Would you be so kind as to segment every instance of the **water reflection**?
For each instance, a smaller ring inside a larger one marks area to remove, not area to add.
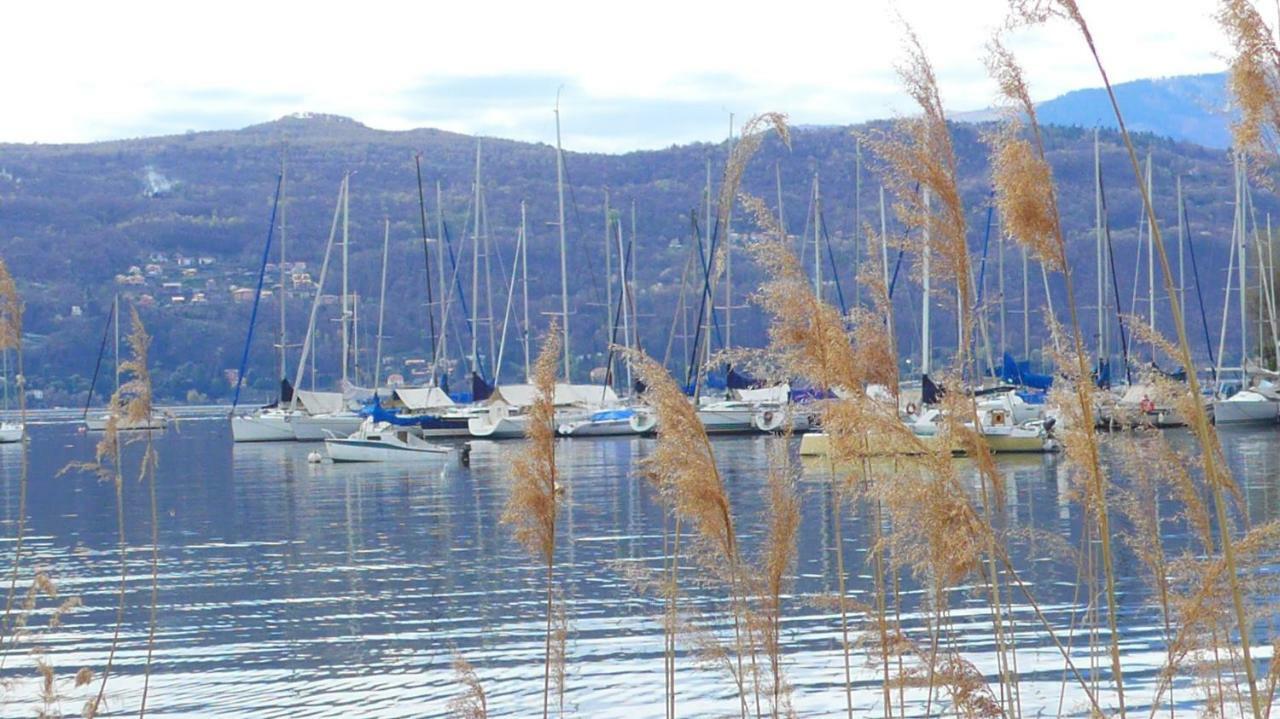
[[[512,444],[476,442],[469,469],[453,460],[427,470],[393,466],[308,464],[311,446],[294,444],[231,445],[225,423],[192,421],[158,438],[161,555],[159,629],[150,708],[166,716],[337,716],[414,717],[438,715],[457,690],[449,664],[455,649],[477,666],[494,716],[526,716],[541,701],[543,578],[500,522]],[[664,515],[637,464],[653,447],[648,439],[559,442],[559,462],[572,499],[563,515],[557,570],[570,613],[568,703],[584,717],[662,716],[662,601],[630,585],[623,567],[661,567]],[[55,475],[67,462],[91,460],[95,438],[57,422],[32,428],[25,576],[38,565],[86,605],[41,640],[59,669],[102,665],[109,645],[119,570],[113,487],[83,474]],[[787,599],[783,631],[795,703],[803,716],[841,711],[844,703],[838,616],[817,599],[836,588],[830,487],[821,467],[807,468],[801,484],[802,516],[794,589]],[[124,485],[128,549],[127,611],[108,704],[111,716],[135,713],[142,680],[149,590],[149,522],[144,485],[129,477]],[[1082,544],[1082,516],[1060,458],[1035,456],[999,460],[1007,482],[1002,520],[1011,527],[1038,530],[1072,548]],[[1127,678],[1137,687],[1153,685],[1162,656],[1163,628],[1151,607],[1141,565],[1127,551],[1117,560]],[[1047,538],[1029,538],[1012,546],[1014,563],[1051,621],[1064,632],[1087,600],[1074,565],[1055,556]],[[746,555],[754,556],[762,536],[762,487],[769,439],[718,439],[716,445]],[[1221,433],[1253,523],[1279,515],[1275,432],[1230,430]],[[1017,628],[1024,708],[1057,713],[1062,661],[1025,601],[1010,604]],[[679,702],[687,716],[730,713],[736,705],[731,681],[683,653],[678,661]],[[997,670],[984,600],[959,591],[952,598],[959,646],[989,676]],[[850,595],[870,603],[875,588],[867,559],[874,528],[861,509],[843,515]],[[21,449],[0,448],[0,503],[9,547],[16,529]],[[858,713],[879,712],[880,684],[864,655],[856,659]],[[913,579],[902,576],[908,634],[926,638]],[[686,600],[712,616],[724,605],[715,589],[690,587]],[[24,658],[2,669],[10,677],[33,676],[32,660]],[[1180,527],[1170,524],[1170,553],[1187,541]],[[1075,657],[1086,668],[1092,663],[1082,650]],[[1067,697],[1067,708],[1079,709],[1079,697]]]

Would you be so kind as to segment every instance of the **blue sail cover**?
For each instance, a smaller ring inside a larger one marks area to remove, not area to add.
[[[1008,383],[1037,389],[1046,390],[1052,388],[1053,376],[1033,373],[1029,371],[1030,361],[1016,362],[1010,353],[1006,352],[1003,358],[1003,365],[1001,379]]]
[[[749,375],[737,372],[731,366],[727,368],[726,384],[728,389],[757,389],[762,387],[764,383],[757,379]]]

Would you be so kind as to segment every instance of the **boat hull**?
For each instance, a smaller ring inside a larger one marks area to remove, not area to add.
[[[1273,424],[1280,420],[1280,402],[1264,399],[1251,401],[1227,399],[1213,402],[1214,422],[1219,425],[1236,424]]]
[[[254,414],[233,416],[231,422],[233,441],[238,443],[251,442],[293,441],[295,437],[287,415],[281,414]]]
[[[23,439],[24,433],[24,425],[13,423],[0,423],[0,444],[15,443],[19,442]]]
[[[376,441],[357,439],[336,439],[330,438],[325,440],[326,451],[334,463],[367,463],[371,462],[392,463],[417,463],[438,462],[446,459],[450,451],[447,447],[417,447],[392,445]]]
[[[164,416],[153,414],[149,418],[137,421],[120,420],[116,427],[118,431],[132,431],[163,430],[167,428],[168,421]],[[112,415],[104,414],[85,418],[85,426],[90,431],[105,431]]]

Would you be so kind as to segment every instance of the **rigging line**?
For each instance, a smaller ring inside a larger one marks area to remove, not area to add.
[[[1125,369],[1126,382],[1132,385],[1132,376],[1129,359],[1128,340],[1124,316],[1120,310],[1121,306],[1121,301],[1115,257],[1114,246],[1112,241],[1105,190],[1105,185],[1101,177],[1099,177],[1099,184],[1102,207],[1103,226],[1111,272],[1112,285],[1115,302],[1118,327],[1120,335],[1122,350],[1122,357]]]
[[[106,347],[109,332],[115,313],[115,302],[113,302],[110,308],[107,320],[104,326],[100,347],[88,395],[82,416],[82,420],[87,418],[87,414],[90,408],[92,400],[96,387],[96,381],[100,374],[100,370]]]
[[[461,305],[461,310],[464,324],[468,332],[467,339],[471,338],[475,331],[470,322],[470,314],[465,293],[459,275],[460,267],[452,243],[447,219],[443,223],[450,262],[453,272],[453,283],[456,289]],[[460,353],[464,356],[468,353],[462,343],[462,338],[455,335],[459,345]]]
[[[577,229],[575,236],[579,246],[578,251],[583,253],[592,251],[594,243],[586,243],[587,250],[583,248],[585,234],[582,230],[583,223],[572,179],[570,175],[567,159],[562,151],[560,161],[562,165],[565,178],[565,186],[569,189],[570,200],[574,222]],[[590,279],[593,303],[601,304],[601,290],[597,279],[594,273],[586,273]],[[603,258],[599,256],[599,266],[603,264]]]
[[[846,316],[848,311],[843,292],[838,270],[833,253],[831,240],[827,228],[827,224],[825,220],[825,215],[820,213],[819,216],[819,228],[825,243],[829,263],[832,269],[832,275],[836,289],[842,317]]]
[[[276,218],[283,181],[283,174],[279,174],[273,203],[267,240],[264,249],[250,321],[237,378],[233,400],[232,415],[237,407],[244,376],[247,366],[253,333],[256,323],[258,310],[260,303],[266,268],[275,228]]]
[[[615,348],[617,336],[623,305],[627,294],[625,290],[620,295],[611,325],[611,333],[607,358],[605,379],[603,383],[601,401],[604,402],[605,388],[613,385],[613,361],[615,354]],[[627,242],[626,251],[630,252],[633,239]]]
[[[427,232],[427,220],[420,162],[421,158],[420,152],[415,155],[415,165],[418,189],[424,263],[426,278],[427,302],[427,312],[429,327],[430,351],[434,361],[437,347],[435,317],[433,311],[433,286]],[[435,382],[436,366],[433,360],[431,372],[431,383]]]
[[[1213,378],[1216,385],[1218,380],[1217,373],[1217,365],[1212,344],[1205,305],[1202,295],[1194,246],[1191,240],[1191,234],[1186,210],[1185,201],[1181,209],[1183,226],[1186,229],[1184,235],[1193,272],[1193,279],[1195,283],[1197,300],[1202,323],[1202,327],[1209,355],[1210,365],[1213,369]]]

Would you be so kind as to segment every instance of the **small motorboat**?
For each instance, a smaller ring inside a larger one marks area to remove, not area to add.
[[[20,423],[7,421],[0,421],[0,444],[15,443],[19,442],[23,439],[24,433],[24,425]]]
[[[436,461],[446,458],[452,450],[447,446],[431,443],[414,434],[410,429],[367,420],[350,436],[345,438],[331,437],[325,439],[326,450],[332,462],[425,462]]]
[[[558,435],[571,437],[592,436],[632,436],[650,434],[656,429],[656,417],[651,411],[641,408],[624,407],[596,411],[585,417],[560,424],[557,429]]]

